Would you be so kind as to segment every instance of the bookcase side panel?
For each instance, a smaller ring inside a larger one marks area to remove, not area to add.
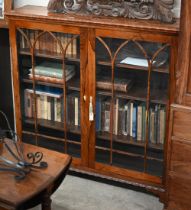
[[[13,85],[14,101],[15,113],[16,129],[18,136],[19,134],[20,139],[22,139],[22,125],[21,121],[22,119],[21,115],[20,102],[20,94],[19,79],[18,62],[18,56],[16,35],[16,27],[13,21],[10,20],[9,23],[9,27],[10,27],[9,31],[10,43],[11,50],[12,72]]]

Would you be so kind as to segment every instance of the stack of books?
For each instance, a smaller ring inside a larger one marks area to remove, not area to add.
[[[34,67],[34,77],[33,74],[32,69],[33,68],[29,69],[29,74],[28,74],[30,79],[34,79],[40,81],[56,83],[62,84],[64,82],[64,78],[66,82],[72,78],[75,74],[75,66],[73,65],[64,65],[64,70],[62,64],[58,63],[43,62],[43,63]]]

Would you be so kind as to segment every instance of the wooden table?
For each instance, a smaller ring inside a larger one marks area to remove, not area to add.
[[[42,204],[42,210],[51,210],[51,201],[50,197],[55,190],[56,190],[63,180],[66,174],[71,162],[71,158],[69,155],[63,154],[34,146],[32,145],[24,144],[24,148],[25,154],[31,152],[35,152],[39,151],[43,153],[43,161],[46,161],[48,163],[48,167],[44,169],[36,169],[30,172],[23,180],[17,181],[15,179],[15,174],[11,172],[4,172],[0,171],[0,210],[8,209],[9,210],[23,210],[34,207],[39,204]],[[4,148],[3,155],[7,155],[7,152]]]

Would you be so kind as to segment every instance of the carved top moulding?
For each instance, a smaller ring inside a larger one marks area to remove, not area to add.
[[[48,7],[48,12],[68,13],[91,14],[99,16],[106,16],[121,17],[128,18],[145,19],[147,20],[152,19],[170,23],[173,22],[173,14],[172,10],[174,5],[174,0],[49,0]]]

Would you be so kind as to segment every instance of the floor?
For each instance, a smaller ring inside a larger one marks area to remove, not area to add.
[[[77,177],[75,176],[67,175],[64,181],[60,187],[52,197],[53,202],[52,203],[52,210],[162,210],[163,206],[156,197],[150,195],[119,187],[82,178]],[[31,210],[40,210],[40,206],[36,207]]]

